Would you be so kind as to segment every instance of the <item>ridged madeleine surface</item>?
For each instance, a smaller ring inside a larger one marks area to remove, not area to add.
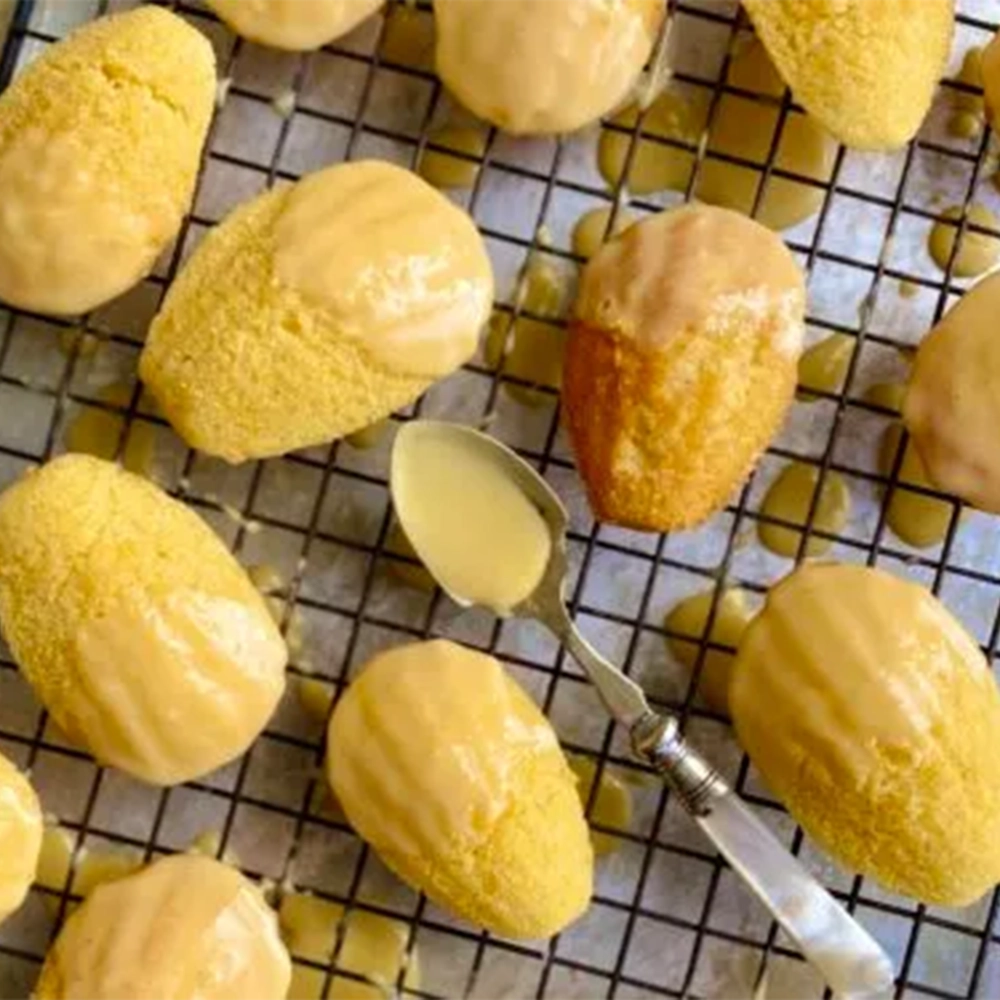
[[[796,99],[843,144],[862,149],[892,149],[903,145],[916,134],[927,113],[950,52],[954,21],[954,0],[743,0],[755,28]]]
[[[1000,692],[979,647],[946,608],[923,587],[876,570],[854,565],[807,564],[778,584],[768,595],[766,606],[741,638],[730,687],[730,708],[739,738],[771,789],[816,842],[847,868],[872,876],[888,888],[930,903],[963,906],[984,895],[1000,878]]]
[[[472,356],[492,305],[492,271],[482,240],[469,216],[414,174],[385,162],[359,161],[335,166],[305,177],[295,185],[272,190],[239,207],[205,238],[172,286],[152,326],[140,362],[140,374],[175,429],[191,446],[233,462],[270,456],[329,441],[368,426],[418,397],[433,381],[453,372]]]
[[[177,233],[189,207],[216,94],[215,58],[209,41],[186,22],[159,6],[142,6],[138,10],[93,21],[44,51],[0,97],[0,301],[51,315],[86,312],[119,295],[149,273],[159,255]]]
[[[277,919],[257,887],[228,865],[198,855],[175,855],[158,860],[141,871],[96,888],[67,921],[47,955],[34,995],[39,1000],[134,1000],[141,997],[162,1000],[284,1000],[291,978],[291,961],[278,933]]]
[[[154,784],[174,784],[204,775],[243,753],[265,725],[283,692],[286,648],[262,598],[231,554],[202,519],[149,482],[100,459],[69,454],[27,474],[0,496],[0,623],[15,660],[47,709],[71,740],[89,749],[97,759]]]
[[[593,853],[573,775],[546,718],[493,658],[442,639],[397,648],[376,657],[364,669],[335,708],[328,735],[327,771],[333,789],[352,825],[400,877],[461,917],[508,937],[539,938],[555,934],[585,911],[592,891]]]
[[[660,531],[695,526],[721,507],[745,478],[781,423],[792,399],[803,333],[804,285],[801,272],[778,236],[742,215],[726,209],[698,205],[665,212],[634,225],[601,249],[583,271],[566,356],[563,390],[564,412],[577,463],[595,513],[601,519],[630,527]]]

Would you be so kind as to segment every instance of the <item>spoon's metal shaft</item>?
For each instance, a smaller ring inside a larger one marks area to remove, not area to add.
[[[676,718],[657,714],[651,711],[642,689],[594,650],[578,631],[563,602],[535,601],[533,609],[538,620],[551,629],[586,671],[612,716],[629,730],[634,753],[659,772],[706,835],[838,994],[849,996],[869,996],[890,990],[893,980],[892,964],[878,944],[832,897],[738,797],[712,767],[684,741]]]

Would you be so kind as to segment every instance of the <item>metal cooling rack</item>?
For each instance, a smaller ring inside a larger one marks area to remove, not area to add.
[[[762,982],[766,997],[821,997],[824,987],[661,788],[632,763],[578,670],[533,626],[457,609],[439,595],[415,593],[394,582],[385,471],[388,442],[364,453],[342,443],[232,470],[184,448],[134,385],[127,407],[98,400],[98,386],[133,372],[146,325],[177,268],[200,236],[240,199],[333,161],[378,155],[411,166],[418,162],[435,125],[458,115],[434,75],[428,50],[401,64],[384,55],[385,21],[379,16],[318,54],[277,54],[237,41],[202,7],[171,3],[212,39],[229,89],[213,126],[194,210],[174,248],[139,288],[76,324],[0,309],[0,485],[61,450],[66,423],[80,408],[97,407],[122,416],[124,436],[140,425],[157,435],[157,478],[219,530],[244,562],[275,562],[287,575],[284,625],[301,614],[309,639],[289,673],[324,678],[335,691],[374,650],[409,638],[443,634],[498,653],[543,704],[568,748],[635,777],[635,815],[615,854],[601,862],[591,912],[565,935],[534,945],[499,939],[456,921],[394,880],[343,823],[316,805],[323,728],[304,716],[293,691],[247,757],[201,781],[161,792],[99,768],[55,731],[0,649],[0,748],[30,770],[44,802],[82,846],[136,847],[148,858],[183,848],[199,830],[215,825],[247,874],[401,921],[423,967],[420,990],[398,989],[421,997],[746,997]],[[662,613],[687,593],[735,584],[758,596],[791,565],[748,542],[766,485],[790,458],[839,472],[850,485],[855,510],[845,530],[833,537],[832,557],[886,567],[931,586],[973,631],[993,664],[1000,630],[1000,529],[992,518],[955,507],[946,540],[928,553],[906,547],[886,527],[885,500],[905,485],[877,472],[876,441],[894,414],[862,400],[867,385],[902,375],[902,359],[965,285],[931,265],[922,246],[945,196],[967,209],[974,198],[1000,208],[1000,195],[983,180],[991,140],[955,141],[943,129],[949,91],[964,85],[947,81],[918,140],[898,154],[869,157],[838,149],[819,215],[784,234],[810,276],[810,340],[838,331],[856,339],[843,392],[798,404],[755,475],[723,513],[696,532],[662,538],[603,527],[590,520],[559,425],[554,392],[532,409],[502,390],[518,380],[480,359],[427,394],[411,412],[488,425],[540,468],[566,499],[572,513],[573,609],[592,640],[647,686],[655,703],[680,711],[692,736],[765,819],[888,948],[897,964],[899,996],[1000,997],[997,894],[963,911],[924,908],[837,870],[818,854],[760,784],[723,719],[695,699],[705,637],[698,642],[699,668],[690,677],[666,653]],[[593,169],[596,129],[561,140],[515,141],[491,130],[472,191],[460,194],[486,238],[498,277],[498,309],[519,316],[518,276],[528,255],[540,251],[575,271],[567,234],[582,210],[622,202]],[[735,37],[747,25],[729,0],[669,1],[677,81],[710,92],[712,115],[724,91],[751,96],[721,83]],[[0,994],[26,997],[71,894],[35,888],[23,910],[0,929]],[[20,0],[0,66],[0,82],[76,23],[124,5],[103,0]],[[999,0],[966,0],[961,7],[952,76],[967,45],[985,43],[1000,21]],[[769,178],[794,176],[774,165],[785,121],[799,112],[786,92],[766,164],[735,161]],[[639,215],[679,200],[668,195],[627,203]],[[338,964],[340,941],[326,977],[357,978]],[[689,192],[707,155],[704,142],[695,153]],[[93,359],[80,349],[85,332],[101,342]],[[41,904],[54,894],[60,909],[55,923]],[[918,290],[904,303],[897,293],[900,280]],[[429,33],[430,9],[416,7]],[[812,511],[799,550],[813,532]]]

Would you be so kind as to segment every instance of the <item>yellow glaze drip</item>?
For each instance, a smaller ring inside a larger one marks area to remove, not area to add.
[[[296,290],[322,308],[339,330],[359,343],[378,363],[399,372],[433,376],[447,374],[474,354],[480,330],[488,317],[492,294],[491,266],[470,218],[423,181],[407,171],[375,160],[336,166],[305,177],[291,191],[275,227],[275,274],[284,285]]]
[[[1000,275],[991,275],[975,285],[943,318],[919,346],[904,404],[904,418],[930,478],[942,491],[949,492],[984,510],[1000,513],[1000,452],[997,447],[997,429],[1000,425],[1000,339],[996,335],[996,321],[1000,311]]]
[[[394,648],[368,663],[335,706],[328,733],[327,774],[350,823],[396,873],[466,919],[511,937],[546,937],[579,915],[590,899],[592,852],[575,784],[552,729],[533,701],[510,679],[496,659],[441,639]]]
[[[444,589],[461,602],[484,605],[505,615],[533,592],[541,579],[551,551],[550,535],[543,518],[503,466],[475,441],[428,424],[409,424],[398,433],[392,464],[392,491],[398,515],[419,556]]]
[[[857,338],[843,334],[833,334],[804,351],[799,361],[798,381],[799,385],[798,399],[807,402],[819,399],[814,393],[821,392],[831,395],[839,394],[843,388],[847,372]]]
[[[65,447],[68,452],[87,454],[109,460],[115,458],[118,451],[125,421],[124,416],[110,410],[84,407],[67,427],[65,433]],[[130,422],[127,439],[122,457],[122,464],[129,471],[149,477],[153,471],[156,445],[156,431],[153,425],[145,420],[134,418]],[[98,392],[97,397],[100,401],[122,408],[129,406],[134,386],[130,381],[121,381],[108,386]]]
[[[958,90],[949,90],[954,108],[948,124],[949,132],[958,138],[971,139],[975,138],[981,133],[984,122],[984,101],[981,95]],[[965,52],[961,69],[955,80],[973,87],[982,89],[984,85],[982,66],[982,50],[978,47],[972,46]]]
[[[13,763],[0,753],[0,923],[21,905],[32,882],[42,846],[43,836],[43,824],[39,801],[30,784]]]
[[[633,813],[633,798],[631,790],[613,767],[606,764],[602,770],[597,792],[588,815],[591,824],[607,828],[627,831],[631,825]],[[569,764],[577,779],[580,798],[585,808],[589,802],[597,773],[596,763],[592,758],[573,755],[568,758]],[[620,848],[622,840],[612,834],[592,829],[591,834],[595,855],[604,856],[613,853]]]
[[[946,536],[954,511],[954,505],[948,501],[905,489],[905,485],[934,489],[912,439],[908,439],[897,477],[897,484],[888,503],[886,518],[889,527],[905,542],[917,548],[929,548],[942,542]],[[896,423],[887,427],[880,450],[880,472],[887,477],[891,474],[902,438],[902,424]]]
[[[805,527],[819,480],[819,468],[809,464],[793,462],[786,466],[771,485],[761,505],[761,512],[765,515]],[[816,535],[813,530],[835,534],[842,530],[850,514],[851,502],[850,494],[842,475],[829,468],[823,478],[823,485],[811,525],[812,529],[805,550],[807,556],[818,556],[829,550],[833,540]],[[797,555],[801,541],[802,531],[765,521],[758,521],[758,533],[762,544],[776,554],[791,558]]]
[[[772,588],[765,607],[741,639],[729,699],[738,737],[770,788],[817,843],[848,869],[873,876],[888,887],[929,902],[965,906],[1000,879],[1000,758],[985,751],[1000,734],[1000,693],[978,646],[946,608],[921,586],[863,566],[809,563]]]
[[[382,5],[383,0],[208,0],[208,4],[237,33],[253,41],[276,48],[293,51],[302,51],[315,49],[346,34]]]
[[[415,944],[408,955],[406,947],[409,929],[406,923],[360,909],[351,910],[343,929],[344,909],[340,904],[302,893],[290,893],[283,898],[279,911],[280,928],[292,955],[325,966],[333,956],[338,933],[344,935],[337,957],[337,968],[363,978],[367,982],[335,975],[324,995],[325,971],[295,964],[287,1000],[381,1000],[394,995],[401,973],[404,989],[415,990],[420,988],[419,954]]]
[[[266,905],[258,889],[230,866],[195,855],[177,855],[162,859],[139,872],[98,887],[70,917],[47,956],[35,993],[39,1000],[82,1000],[97,997],[119,1000],[137,997],[196,998],[203,1000],[233,1000],[240,997],[284,997],[290,980],[290,961],[279,937],[275,915]]]
[[[609,206],[591,210],[580,217],[574,226],[572,234],[572,249],[575,254],[587,260],[593,256],[605,241],[619,234],[635,221],[635,217],[625,209],[619,209],[615,216],[613,232],[609,233],[608,227],[612,210]]]
[[[1000,257],[1000,238],[966,229],[962,237],[952,265],[952,273],[958,277],[974,277],[982,274],[994,267]],[[928,249],[935,263],[944,271],[952,260],[953,249],[958,232],[957,225],[946,222],[936,222],[928,237]],[[1000,232],[1000,219],[991,210],[980,204],[974,204],[969,207],[967,218],[969,223]],[[945,219],[959,220],[963,214],[960,206],[954,206],[945,210],[943,215]]]
[[[699,167],[693,193],[700,200],[749,214],[753,210],[763,176],[763,165],[768,162],[780,112],[779,104],[726,93],[718,102],[708,139],[707,151],[760,164],[758,169],[707,156]],[[688,98],[675,90],[667,90],[652,104],[641,126],[645,137],[639,138],[625,184],[633,194],[642,195],[661,190],[687,190],[695,163],[694,148],[686,149],[657,140],[668,140],[696,148],[708,123],[711,94],[700,90]],[[777,168],[821,183],[814,185],[781,177],[770,177],[755,219],[774,229],[783,229],[803,221],[820,209],[824,195],[822,184],[830,179],[836,143],[811,117],[790,113],[784,123],[774,162]],[[739,47],[730,64],[727,82],[734,87],[767,97],[780,98],[785,88],[760,42],[749,38]],[[616,187],[624,171],[632,135],[620,130],[604,129],[600,139],[598,166],[609,187]],[[632,106],[613,120],[625,130],[634,129],[639,110]]]
[[[418,166],[418,172],[429,183],[438,188],[471,188],[475,183],[486,147],[487,134],[482,128],[455,126],[445,126],[430,133]],[[439,146],[463,155],[455,156],[431,146]]]
[[[683,599],[665,615],[664,626],[668,632],[690,637],[694,642],[685,641],[673,635],[667,635],[667,645],[674,658],[690,671],[694,671],[699,650],[698,641],[704,636],[715,591],[710,590]],[[723,715],[729,714],[729,687],[734,653],[708,648],[704,655],[697,691],[709,708]],[[736,649],[745,630],[752,618],[744,593],[738,589],[727,589],[720,595],[709,638],[711,642]]]
[[[328,718],[333,699],[333,689],[331,685],[315,678],[300,678],[298,682],[298,695],[300,703],[305,711],[316,721],[325,724]]]
[[[567,133],[595,120],[626,100],[651,52],[663,11],[657,0],[463,0],[439,0],[434,11],[437,35],[436,68],[444,84],[471,112],[513,134]]]
[[[344,437],[344,439],[354,450],[370,450],[380,444],[384,439],[392,423],[387,417]]]

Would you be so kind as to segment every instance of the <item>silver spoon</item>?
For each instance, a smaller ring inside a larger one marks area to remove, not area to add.
[[[629,731],[634,755],[659,772],[694,820],[838,995],[868,996],[889,990],[893,982],[892,963],[874,939],[839,905],[742,802],[709,763],[684,741],[677,717],[653,712],[641,688],[603,657],[584,638],[571,619],[564,596],[568,566],[566,544],[567,512],[547,482],[515,453],[492,438],[465,426],[414,420],[399,431],[393,449],[391,483],[398,519],[426,565],[432,565],[407,529],[407,505],[399,502],[401,457],[421,434],[454,435],[464,448],[476,448],[476,457],[488,460],[510,477],[540,513],[550,533],[551,551],[544,572],[533,592],[511,610],[515,616],[535,619],[552,631],[587,673],[612,717]],[[468,607],[470,600],[441,586],[458,603]]]

